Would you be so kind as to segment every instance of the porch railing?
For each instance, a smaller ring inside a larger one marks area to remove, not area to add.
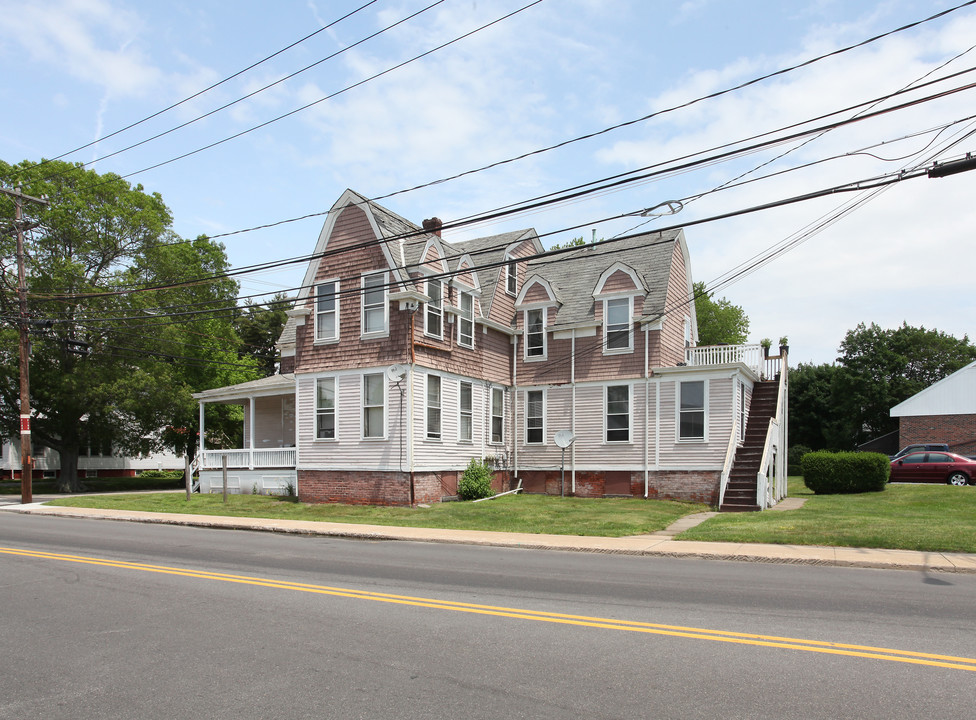
[[[720,478],[720,483],[718,507],[721,507],[724,502],[724,497],[728,484],[731,470],[738,444],[739,427],[738,426],[738,417],[735,417],[733,423],[722,472]]]
[[[698,366],[719,365],[735,363],[743,363],[760,375],[763,371],[763,348],[758,344],[744,344],[740,345],[717,345],[685,348],[685,363],[690,366]]]
[[[717,345],[685,348],[685,363],[689,366],[703,366],[741,363],[753,370],[756,374],[765,379],[773,379],[780,373],[783,362],[783,355],[773,355],[767,356],[760,344],[744,344],[740,345]]]
[[[220,470],[223,465],[223,457],[227,456],[227,468],[244,469],[293,468],[297,466],[297,448],[270,448],[262,449],[205,450],[200,461],[200,470]]]

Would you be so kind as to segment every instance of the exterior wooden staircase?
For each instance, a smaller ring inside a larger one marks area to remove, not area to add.
[[[759,382],[754,386],[751,405],[743,443],[736,451],[730,472],[723,503],[719,509],[723,512],[738,512],[757,511],[761,509],[757,502],[757,477],[760,467],[770,419],[775,417],[778,389],[778,381]]]

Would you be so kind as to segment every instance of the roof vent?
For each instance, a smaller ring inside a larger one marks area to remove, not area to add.
[[[434,234],[441,238],[441,229],[443,225],[442,221],[436,217],[423,220],[423,228],[426,232]]]

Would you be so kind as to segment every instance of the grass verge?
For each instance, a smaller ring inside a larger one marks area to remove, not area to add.
[[[55,500],[50,505],[241,517],[251,517],[395,526],[614,537],[645,534],[663,529],[679,518],[691,513],[707,511],[708,506],[690,503],[623,498],[590,499],[553,497],[540,495],[510,495],[479,503],[461,502],[438,503],[428,507],[386,507],[289,502],[272,496],[250,495],[229,495],[226,505],[219,494],[194,495],[189,502],[179,493],[74,497]]]
[[[801,478],[790,478],[789,492],[792,497],[806,498],[805,504],[798,510],[751,513],[722,514],[681,534],[678,540],[834,546],[901,549],[920,551],[976,553],[976,488],[938,485],[891,484],[882,492],[845,495],[815,495],[803,485]]]

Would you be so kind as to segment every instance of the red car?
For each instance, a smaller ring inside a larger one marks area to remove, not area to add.
[[[959,486],[973,484],[976,477],[976,460],[948,452],[914,452],[892,461],[890,465],[889,482],[913,482],[922,483],[929,482],[946,483]]]

